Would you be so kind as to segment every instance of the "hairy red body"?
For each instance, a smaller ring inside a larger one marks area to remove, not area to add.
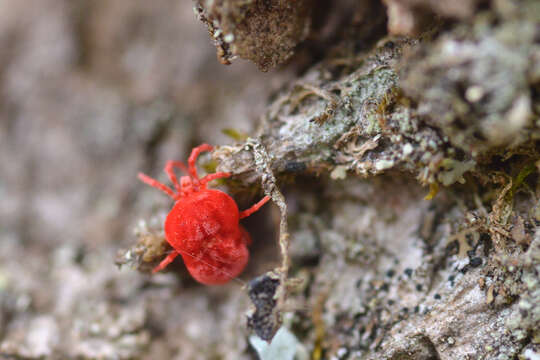
[[[142,181],[164,192],[176,201],[165,221],[165,232],[166,240],[174,249],[152,272],[161,271],[180,254],[188,270],[194,279],[204,284],[210,285],[226,283],[240,274],[248,263],[249,253],[247,247],[251,242],[251,238],[245,229],[239,224],[239,220],[250,215],[271,199],[267,196],[247,210],[240,212],[234,200],[224,192],[206,187],[208,182],[215,179],[229,177],[229,173],[220,172],[208,175],[201,179],[198,178],[195,162],[199,154],[204,151],[212,151],[212,146],[203,144],[193,149],[188,161],[189,169],[181,162],[168,161],[165,170],[175,187],[175,191],[140,172],[139,177]],[[182,176],[179,183],[174,172],[175,166],[187,172],[188,176]]]

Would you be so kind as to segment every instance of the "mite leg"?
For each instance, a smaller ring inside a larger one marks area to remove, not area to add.
[[[206,144],[202,144],[198,146],[194,148],[193,148],[188,160],[189,169],[189,173],[194,180],[196,181],[200,180],[198,178],[197,171],[195,163],[197,158],[201,152],[209,151],[213,151],[213,146]]]
[[[179,254],[179,253],[173,250],[173,252],[169,253],[167,257],[163,260],[161,261],[159,265],[155,267],[152,271],[153,274],[162,270],[172,262]]]
[[[174,185],[178,193],[182,192],[181,191],[181,187],[176,176],[174,172],[174,167],[179,168],[189,174],[189,172],[186,166],[182,162],[176,161],[168,161],[166,164],[165,169],[164,169],[171,181]]]
[[[222,178],[226,178],[231,176],[231,174],[226,172],[218,172],[211,174],[207,175],[203,178],[200,181],[201,185],[205,185],[209,182],[216,179]]]
[[[175,194],[172,189],[171,189],[167,186],[148,176],[142,173],[138,173],[138,178],[143,182],[149,185],[162,191],[174,199],[176,198]]]
[[[271,199],[270,198],[269,196],[265,196],[264,198],[257,203],[255,204],[251,207],[250,208],[240,212],[240,219],[244,218],[249,216],[255,212],[267,202]]]

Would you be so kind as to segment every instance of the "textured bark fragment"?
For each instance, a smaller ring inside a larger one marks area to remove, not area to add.
[[[310,11],[310,0],[289,1],[277,0],[220,0],[216,1],[202,0],[196,0],[195,9],[201,21],[205,23],[216,46],[218,59],[224,64],[229,64],[236,56],[253,61],[263,72],[285,61],[293,54],[294,47],[307,36],[311,24]]]
[[[250,281],[248,285],[248,294],[255,308],[248,316],[248,325],[260,338],[270,342],[281,324],[281,319],[279,311],[276,307],[278,300],[277,291],[280,284],[280,275],[272,273],[267,273]]]
[[[502,147],[513,148],[540,137],[538,125],[539,113],[534,108],[536,87],[539,78],[535,74],[538,61],[532,55],[540,53],[540,28],[532,22],[522,21],[511,14],[496,23],[492,15],[485,14],[476,19],[474,26],[462,25],[443,35],[432,43],[426,43],[420,46],[403,61],[404,66],[401,70],[402,80],[401,84],[406,94],[418,102],[418,111],[431,126],[441,129],[453,145],[475,157],[479,155]],[[528,5],[534,11],[533,4]]]
[[[257,135],[266,148],[270,157],[272,170],[277,174],[285,175],[295,173],[300,166],[307,172],[316,172],[338,170],[342,172],[350,171],[362,176],[376,175],[395,170],[412,172],[424,184],[438,182],[448,185],[462,180],[463,174],[474,167],[474,162],[469,158],[458,157],[456,150],[433,128],[425,125],[411,108],[411,102],[400,93],[396,67],[403,51],[415,43],[407,39],[389,39],[381,42],[378,47],[358,59],[363,64],[351,73],[346,73],[330,80],[324,76],[329,69],[322,66],[316,67],[292,85],[276,99],[262,119],[262,123]],[[253,160],[243,145],[225,146],[216,150],[213,155],[219,162],[218,170],[232,172],[246,183],[257,183]]]

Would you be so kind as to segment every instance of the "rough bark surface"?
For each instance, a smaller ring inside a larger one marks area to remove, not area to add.
[[[540,351],[540,2],[533,0],[462,0],[449,3],[431,0],[315,1],[94,1],[44,0],[34,7],[16,0],[7,0],[0,12],[0,358],[22,359],[269,359],[279,355],[284,359],[539,359]],[[250,263],[240,278],[223,286],[205,287],[192,280],[179,259],[158,275],[147,274],[170,250],[163,236],[163,221],[171,204],[165,196],[135,180],[139,170],[166,182],[162,169],[167,159],[185,160],[192,146],[204,142],[216,145],[215,151],[198,162],[202,171],[231,171],[233,178],[214,184],[229,192],[243,209],[266,192],[275,202],[243,222],[253,239]],[[256,64],[237,62],[225,68],[215,60],[213,42],[223,63],[240,56]],[[268,70],[288,60],[288,66],[263,74],[257,69]],[[268,348],[252,334],[274,339]]]

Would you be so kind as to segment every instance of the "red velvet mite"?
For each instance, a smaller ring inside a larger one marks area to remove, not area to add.
[[[207,188],[207,184],[214,179],[230,177],[231,173],[219,172],[207,175],[203,179],[198,178],[195,162],[200,153],[206,151],[210,151],[214,148],[206,143],[194,148],[188,160],[189,169],[182,162],[174,161],[168,161],[164,169],[174,186],[175,190],[142,173],[138,175],[139,179],[145,183],[162,191],[175,200],[175,204],[167,216],[164,225],[166,240],[174,249],[160,264],[153,269],[154,273],[163,269],[180,254],[189,272],[198,282],[209,285],[226,283],[240,274],[248,263],[249,253],[247,247],[251,242],[251,238],[245,229],[239,224],[239,220],[248,216],[255,212],[270,199],[268,195],[248,209],[240,212],[234,200],[227,194],[219,190]],[[178,167],[189,175],[181,177],[179,183],[173,169]]]

